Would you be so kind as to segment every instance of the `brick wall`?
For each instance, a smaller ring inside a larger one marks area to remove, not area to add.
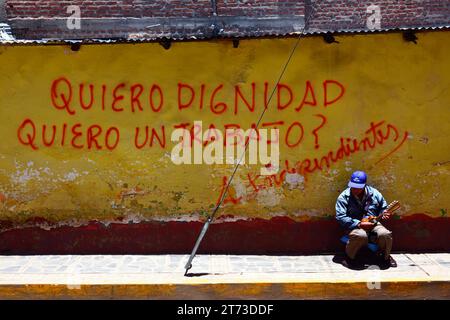
[[[217,0],[217,11],[219,15],[232,16],[266,16],[289,15],[303,15],[305,6],[304,1],[274,0]]]
[[[210,16],[212,12],[211,0],[151,0],[87,0],[75,0],[71,1],[47,0],[30,1],[16,0],[7,0],[6,5],[9,18],[44,17],[44,18],[63,17],[67,16],[66,8],[70,5],[76,5],[80,7],[83,18],[95,18],[102,17],[106,18],[117,17],[133,17],[137,18],[148,17],[167,17],[171,16],[182,17],[193,17]]]
[[[380,21],[382,29],[391,28],[420,26],[424,27],[445,24],[450,25],[450,0],[372,0],[368,1],[360,0],[311,0],[307,2],[308,13],[312,11],[314,13],[313,17],[308,25],[309,31],[332,30],[349,30],[365,28],[367,19],[373,12],[368,13],[367,9],[369,5],[378,5],[380,9],[381,20]]]
[[[367,30],[367,19],[372,13],[366,11],[369,5],[379,5],[382,29],[440,26],[450,26],[450,0],[301,0],[297,1],[283,0],[216,0],[214,9],[213,1],[207,0],[75,0],[71,1],[61,0],[5,0],[5,8],[8,19],[18,37],[34,39],[41,38],[130,38],[129,34],[140,34],[141,38],[149,38],[171,37],[177,39],[193,37],[206,38],[217,35],[210,31],[213,17],[213,11],[217,10],[224,36],[250,36],[281,35],[297,32],[304,22],[300,18],[311,16],[311,20],[307,21],[307,32],[348,31],[360,31]],[[68,17],[67,9],[68,5],[78,5],[81,10],[81,17],[86,20],[85,28],[77,33],[63,28],[63,18],[58,26],[55,17],[64,18]],[[150,31],[146,27],[150,24],[159,24],[161,28]],[[100,26],[99,20],[91,18],[105,18],[104,24]],[[139,18],[143,19],[140,25],[140,20],[126,18]]]
[[[102,17],[199,17],[212,15],[213,9],[211,0],[92,0],[75,0],[71,1],[47,0],[28,1],[20,0],[7,0],[6,5],[9,18],[22,18],[31,17],[35,18],[42,17],[46,18],[67,16],[66,10],[67,6],[72,5],[80,6],[84,18]],[[255,16],[300,15],[304,15],[304,1],[262,0],[216,0],[217,11],[219,15],[230,16]]]

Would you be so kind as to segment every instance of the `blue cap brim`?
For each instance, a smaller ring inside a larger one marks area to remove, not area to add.
[[[355,188],[356,188],[360,189],[365,187],[365,184],[360,184],[349,181],[351,182],[348,183],[348,187]]]

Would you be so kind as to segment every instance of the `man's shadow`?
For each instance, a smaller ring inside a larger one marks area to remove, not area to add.
[[[346,255],[344,251],[335,254],[332,260],[335,263],[340,264],[347,268],[351,270],[363,270],[368,269],[372,266],[376,265],[381,269],[386,269],[381,265],[379,255],[375,252],[373,252],[367,248],[361,248],[356,257],[354,265],[349,266],[345,263]]]

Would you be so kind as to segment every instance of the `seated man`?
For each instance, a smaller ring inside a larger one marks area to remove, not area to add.
[[[355,257],[360,248],[367,246],[369,239],[369,233],[376,234],[376,242],[383,254],[382,259],[382,267],[396,267],[396,262],[390,255],[392,244],[392,233],[379,223],[366,222],[362,222],[363,217],[371,216],[378,216],[384,213],[381,219],[385,220],[390,218],[390,213],[386,210],[387,204],[381,193],[373,187],[367,185],[367,176],[365,172],[361,171],[355,171],[352,175],[348,184],[348,188],[341,193],[337,199],[336,204],[336,219],[346,230],[349,236],[349,240],[346,246],[346,257],[344,264],[348,267],[356,267]]]

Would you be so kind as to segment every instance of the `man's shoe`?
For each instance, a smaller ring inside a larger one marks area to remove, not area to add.
[[[345,257],[343,261],[342,260],[342,265],[347,268],[355,270],[356,269],[360,269],[360,265],[356,262],[356,259],[351,259],[350,257],[346,256]]]
[[[381,270],[382,269],[395,268],[397,267],[397,263],[396,262],[392,257],[390,255],[388,259],[383,259],[380,265]]]

